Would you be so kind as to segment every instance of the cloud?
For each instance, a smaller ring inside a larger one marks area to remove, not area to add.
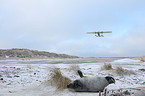
[[[138,26],[133,26],[135,27],[131,29],[126,35],[122,37],[117,37],[119,38],[115,39],[111,42],[112,44],[112,51],[110,48],[110,53],[115,55],[118,56],[124,56],[122,55],[127,56],[142,56],[145,54],[143,53],[145,48],[145,42],[144,44],[145,39],[144,37],[145,35],[144,30],[145,32],[145,28],[139,24]]]
[[[86,0],[75,0],[71,1],[65,0],[58,1],[58,0],[15,0],[11,1],[7,0],[0,0],[0,35],[0,44],[1,42],[0,48],[16,48],[14,47],[23,48],[27,48],[47,51],[59,53],[63,53],[81,56],[85,57],[86,56],[99,56],[97,57],[104,56],[136,56],[143,55],[144,47],[144,27],[145,17],[144,6],[145,0],[138,1],[134,0],[112,0],[108,1],[104,0],[94,0],[90,1]],[[92,35],[87,35],[86,32],[89,31],[99,31],[102,30],[111,30],[114,32],[111,34],[103,34],[106,36],[103,38],[97,38]]]

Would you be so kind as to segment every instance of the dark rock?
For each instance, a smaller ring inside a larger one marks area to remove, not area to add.
[[[6,83],[6,81],[2,81],[2,83]]]
[[[121,93],[114,93],[116,94],[111,94],[111,96],[125,96]]]
[[[6,84],[9,85],[11,85],[11,83]]]
[[[3,80],[3,78],[0,78],[0,80]]]
[[[9,68],[14,68],[15,70],[15,67],[11,67]]]
[[[20,68],[17,68],[17,70],[20,70]]]
[[[145,85],[145,82],[141,83],[144,85]]]
[[[12,78],[12,76],[7,76],[7,78]]]
[[[127,89],[126,91],[122,92],[126,95],[130,95],[130,91],[129,93]]]
[[[137,70],[144,71],[145,71],[145,69],[139,69]]]
[[[15,75],[13,76],[15,77],[19,77],[21,76]]]

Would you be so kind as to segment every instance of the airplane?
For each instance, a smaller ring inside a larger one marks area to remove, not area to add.
[[[101,32],[98,31],[96,32],[87,32],[87,34],[95,34],[96,37],[105,37],[101,34],[106,33],[112,33],[112,31],[99,31]]]

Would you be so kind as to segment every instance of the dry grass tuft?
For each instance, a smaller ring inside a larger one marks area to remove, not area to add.
[[[52,74],[51,72],[51,77],[49,81],[52,83],[50,84],[55,84],[55,85],[57,89],[58,90],[62,90],[68,88],[66,86],[72,81],[68,78],[62,75],[59,69],[58,68],[54,68],[51,70]]]
[[[78,70],[80,70],[80,67],[76,64],[72,64],[69,69],[69,71],[74,71],[77,75],[78,73],[77,74]]]
[[[140,57],[140,61],[143,62],[145,62],[144,58],[142,57]]]
[[[124,69],[120,66],[118,66],[117,68],[116,66],[115,73],[116,73],[121,76],[126,75],[136,74],[135,73],[135,72],[131,70]]]
[[[101,68],[101,70],[113,70],[111,63],[104,63],[104,64]]]

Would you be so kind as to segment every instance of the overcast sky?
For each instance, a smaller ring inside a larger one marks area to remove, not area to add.
[[[145,55],[145,0],[0,0],[0,49],[21,48],[26,48],[36,50],[52,52],[58,53],[62,53],[84,57],[105,57],[128,56],[141,56]],[[104,34],[104,38],[98,38],[93,35],[87,34],[85,32],[92,31],[106,31],[108,30],[113,32],[110,34]]]

